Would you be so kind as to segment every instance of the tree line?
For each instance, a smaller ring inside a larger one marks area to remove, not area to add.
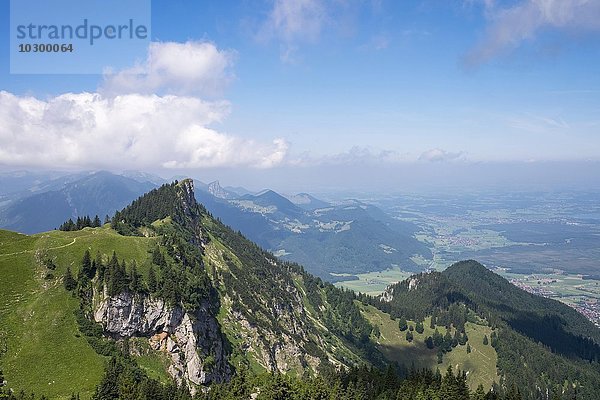
[[[62,224],[60,226],[58,229],[62,231],[76,231],[81,230],[87,227],[96,228],[102,226],[101,220],[97,214],[93,219],[89,216],[79,217],[74,221],[70,218]],[[104,223],[109,223],[109,218],[107,215]]]

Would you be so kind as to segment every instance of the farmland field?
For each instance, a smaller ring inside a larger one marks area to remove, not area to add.
[[[530,192],[510,193],[489,191],[454,195],[445,194],[429,195],[420,194],[393,196],[384,199],[368,198],[363,201],[371,201],[397,219],[413,222],[421,228],[416,237],[431,248],[432,259],[419,258],[416,262],[425,270],[443,270],[454,262],[466,259],[474,259],[482,263],[526,290],[562,301],[574,307],[600,325],[600,192]],[[406,278],[401,265],[396,268],[352,276],[344,276],[346,280],[335,284],[370,294],[381,293],[387,285]]]

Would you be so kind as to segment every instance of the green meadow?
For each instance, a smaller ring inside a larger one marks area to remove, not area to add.
[[[459,368],[467,373],[467,382],[474,391],[480,383],[487,390],[491,388],[493,382],[499,382],[496,366],[497,362],[497,355],[495,349],[490,345],[483,345],[483,339],[486,334],[489,340],[492,331],[490,327],[468,322],[465,326],[469,344],[471,348],[471,353],[467,353],[467,346],[457,346],[450,352],[444,354],[442,364],[437,364],[437,349],[428,349],[425,343],[426,338],[433,335],[434,331],[430,326],[430,317],[424,321],[424,331],[421,335],[415,331],[412,332],[414,337],[411,343],[406,338],[406,331],[400,331],[397,320],[371,306],[361,306],[362,313],[371,323],[380,329],[380,338],[374,338],[378,347],[385,357],[408,367],[414,366],[418,368],[439,368],[442,374],[451,365],[455,371]],[[441,325],[438,329],[443,336],[446,328]],[[415,326],[415,321],[408,321],[409,326]]]
[[[24,388],[54,398],[69,398],[74,388],[78,388],[82,399],[90,398],[103,373],[105,358],[95,353],[84,337],[80,336],[73,312],[78,308],[78,301],[63,288],[61,279],[68,265],[76,275],[84,251],[88,249],[94,258],[98,250],[106,260],[115,250],[120,259],[124,258],[129,262],[135,259],[141,270],[145,270],[149,257],[148,253],[155,239],[142,237],[122,237],[105,225],[105,227],[71,232],[53,231],[29,236],[7,231],[0,230],[0,366],[4,371],[8,386],[17,389]],[[149,369],[158,369],[159,364],[150,356],[146,356],[143,364]],[[55,270],[47,269],[43,260],[51,260],[56,266]]]

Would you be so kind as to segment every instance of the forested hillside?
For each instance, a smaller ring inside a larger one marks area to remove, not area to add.
[[[89,228],[83,221],[79,230],[57,231],[30,236],[1,231],[0,242],[1,303],[0,352],[4,397],[23,399],[31,392],[53,398],[134,399],[231,399],[246,398],[269,399],[548,399],[594,399],[600,375],[597,359],[597,332],[590,329],[582,317],[561,305],[528,295],[474,262],[458,263],[443,273],[419,274],[392,287],[379,299],[337,288],[305,272],[301,266],[278,259],[216,219],[195,200],[192,181],[186,180],[157,188],[114,215],[109,224]],[[568,340],[554,342],[531,326],[554,330]],[[530,325],[524,323],[529,315],[523,309],[541,318]]]
[[[557,301],[536,296],[521,290],[475,261],[464,261],[453,265],[441,273],[437,272],[417,275],[390,287],[381,298],[357,297],[362,301],[370,303],[393,316],[420,320],[430,315],[436,324],[457,327],[462,330],[466,322],[484,318],[494,331],[488,340],[498,353],[498,366],[505,386],[517,385],[528,398],[542,397],[544,392],[565,392],[571,397],[577,393],[585,398],[593,398],[600,388],[600,332],[590,321],[573,309]]]

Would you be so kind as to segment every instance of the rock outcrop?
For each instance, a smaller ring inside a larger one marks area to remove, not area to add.
[[[198,386],[225,380],[231,373],[227,360],[222,336],[217,322],[206,307],[202,307],[193,314],[187,313],[180,306],[170,307],[161,299],[156,299],[126,292],[112,297],[104,296],[95,308],[94,319],[103,325],[105,333],[115,338],[147,337],[152,348],[166,352],[171,357],[171,365],[168,371],[179,384],[185,382],[194,394]]]
[[[215,181],[209,184],[207,189],[209,193],[215,197],[223,199],[229,199],[232,197],[230,193],[223,189],[220,185],[219,181]]]

